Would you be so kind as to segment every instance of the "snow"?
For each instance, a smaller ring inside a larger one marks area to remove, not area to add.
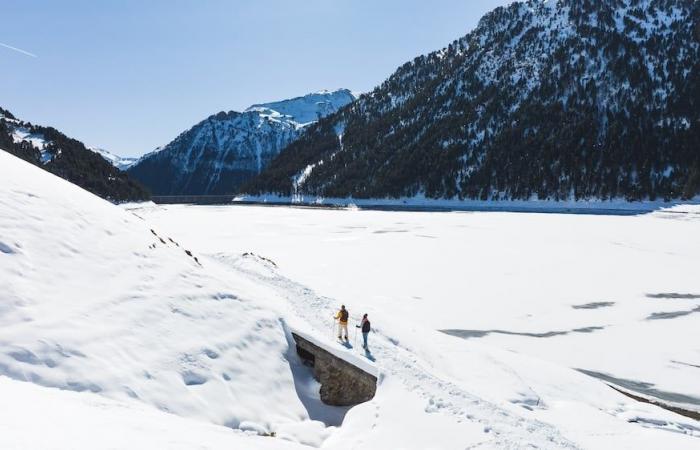
[[[670,359],[697,364],[697,345],[691,338],[700,313],[663,320],[645,320],[652,313],[690,310],[699,300],[686,295],[699,293],[692,262],[698,259],[697,209],[678,207],[648,215],[626,217],[491,213],[414,213],[235,206],[213,207],[138,205],[115,206],[8,154],[0,153],[0,278],[4,281],[0,309],[0,448],[8,448],[400,448],[630,448],[697,448],[700,429],[695,421],[624,396],[574,368],[605,372],[619,378],[651,382],[660,390],[696,395],[693,366],[668,367]],[[351,409],[323,406],[318,397],[318,385],[296,355],[290,331],[301,332],[347,359],[375,369],[380,379],[375,399]],[[348,305],[353,325],[365,311],[373,324],[368,354],[345,349],[330,339],[331,317],[341,303]],[[439,331],[446,329],[539,332],[603,324],[604,330],[542,338],[494,333],[465,340]],[[602,300],[616,303],[608,307],[572,308]]]
[[[131,449],[135,450],[170,449],[228,449],[235,448],[258,449],[299,449],[298,445],[275,439],[236,432],[227,428],[185,419],[144,405],[136,401],[116,401],[95,394],[64,391],[42,387],[31,383],[17,381],[0,376],[0,393],[4,407],[0,409],[0,442],[4,450],[34,449],[51,450],[78,449]]]
[[[138,162],[140,158],[132,157],[122,157],[114,154],[104,149],[96,147],[88,147],[88,149],[100,155],[111,164],[115,167],[122,171],[126,171],[130,167]]]
[[[268,115],[275,118],[285,117],[301,126],[305,126],[316,121],[325,116],[336,111],[342,107],[355,100],[355,95],[350,91],[346,89],[339,89],[334,91],[329,91],[325,90],[292,99],[268,103],[252,105],[245,111],[253,111]]]
[[[328,334],[324,335],[307,331],[302,331],[298,329],[293,329],[292,332],[321,348],[331,354],[346,361],[373,376],[378,377],[379,373],[376,366],[372,361],[357,354],[350,349],[343,346],[335,345],[331,337],[329,342]],[[355,332],[354,344],[356,344],[356,336],[357,332]]]
[[[34,147],[40,151],[40,160],[43,165],[53,160],[55,155],[46,150],[47,143],[43,135],[34,133],[25,127],[16,125],[16,126],[11,127],[12,131],[12,138],[15,143],[19,143],[25,141],[30,143]]]
[[[270,432],[283,431],[288,426],[317,429],[319,424],[311,421],[295,390],[295,381],[286,357],[288,345],[274,294],[247,279],[223,273],[217,265],[187,255],[185,243],[177,244],[144,221],[68,183],[2,152],[0,156],[0,240],[3,250],[0,262],[0,276],[3,280],[3,299],[0,309],[0,374],[46,386],[81,392],[89,391],[119,400],[135,399],[167,412],[236,429],[245,426]]]
[[[15,143],[26,141],[30,142],[33,146],[39,149],[43,149],[46,143],[43,136],[31,133],[27,128],[23,127],[16,127],[13,131],[12,136]]]
[[[166,206],[143,211],[147,219],[190,241],[202,254],[210,254],[224,262],[248,250],[272,259],[279,268],[260,271],[245,268],[262,282],[274,282],[289,301],[301,303],[295,311],[318,330],[328,329],[328,318],[341,302],[347,305],[355,322],[366,311],[375,329],[369,344],[382,377],[379,396],[398,379],[410,393],[426,400],[425,411],[460,419],[466,429],[475,421],[503,436],[518,433],[521,414],[538,424],[530,426],[562,445],[577,445],[583,448],[641,448],[697,446],[700,428],[694,421],[623,397],[601,381],[577,370],[613,375],[620,383],[635,381],[656,392],[700,398],[696,371],[700,349],[691,337],[699,324],[700,314],[686,313],[700,306],[700,286],[694,272],[700,249],[696,231],[700,215],[697,205],[677,206],[650,214],[623,216],[491,212],[401,212],[253,206]],[[327,442],[354,430],[353,414],[366,405],[351,409],[342,426]],[[467,432],[463,441],[449,441],[457,447],[475,444],[479,439]],[[664,312],[686,314],[663,320],[648,320],[651,315]],[[438,330],[462,330],[466,340]],[[683,403],[689,409],[698,409],[698,405]],[[495,421],[491,413],[505,416]]]
[[[308,177],[316,166],[322,164],[322,160],[321,162],[308,165],[299,174],[294,177],[293,184],[294,189],[295,193],[302,187]],[[293,198],[294,199],[302,198],[296,195],[295,195]]]

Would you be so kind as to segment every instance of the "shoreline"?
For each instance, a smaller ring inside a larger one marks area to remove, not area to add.
[[[287,197],[272,195],[255,196],[209,195],[198,196],[188,195],[179,196],[153,196],[154,204],[181,204],[229,206],[257,206],[320,209],[345,209],[379,211],[434,212],[500,212],[562,214],[607,215],[627,216],[644,214],[662,210],[666,212],[683,214],[688,212],[675,208],[681,205],[700,206],[700,197],[685,201],[675,200],[667,202],[658,200],[631,202],[620,199],[604,200],[557,201],[549,200],[510,200],[492,201],[431,199],[420,197],[389,199],[321,198],[305,196]]]

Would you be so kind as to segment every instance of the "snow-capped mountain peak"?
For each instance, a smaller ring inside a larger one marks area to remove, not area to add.
[[[338,89],[334,91],[324,90],[291,99],[280,101],[253,105],[246,110],[246,112],[257,112],[274,117],[284,117],[302,126],[312,123],[336,111],[351,102],[356,98],[350,90],[346,89]]]
[[[88,147],[88,149],[100,155],[112,165],[120,170],[125,171],[139,160],[139,158],[133,157],[122,157],[114,154],[104,149],[96,147]]]
[[[335,112],[355,100],[355,96],[346,88],[333,91],[322,91],[286,100],[252,105],[241,113],[235,111],[223,112],[210,116],[182,134],[159,151],[145,155],[128,170],[130,174],[149,187],[154,194],[167,195],[187,194],[192,195],[215,194],[233,194],[241,184],[259,173],[288,145],[299,137],[307,126]]]

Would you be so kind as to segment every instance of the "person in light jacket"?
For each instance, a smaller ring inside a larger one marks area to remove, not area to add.
[[[341,340],[344,331],[344,338],[347,343],[348,339],[348,331],[347,324],[348,326],[349,313],[345,306],[346,305],[341,305],[341,309],[336,313],[335,318],[339,322],[338,331],[338,339]]]

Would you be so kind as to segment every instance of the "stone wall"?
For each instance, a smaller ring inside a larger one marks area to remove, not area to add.
[[[336,356],[295,333],[291,333],[296,343],[297,353],[305,363],[313,368],[314,376],[321,384],[320,397],[325,404],[336,406],[351,406],[371,400],[376,393],[377,377]]]

